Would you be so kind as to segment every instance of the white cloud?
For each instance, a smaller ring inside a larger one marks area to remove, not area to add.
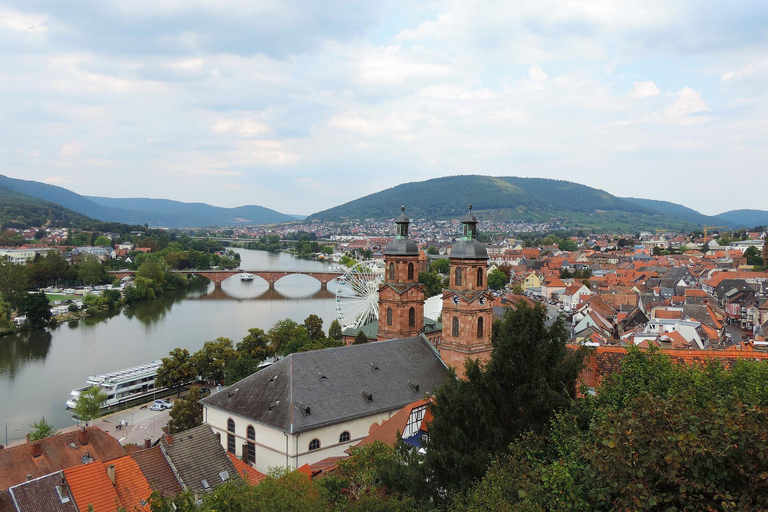
[[[48,19],[48,15],[34,14],[25,14],[5,8],[0,8],[0,24],[4,25],[12,30],[34,34],[43,33],[48,31],[47,23]]]
[[[81,154],[85,147],[85,143],[81,140],[74,140],[62,146],[59,152],[59,156],[67,157],[74,156]]]
[[[656,84],[652,81],[645,81],[643,82],[633,82],[633,90],[628,93],[628,96],[631,98],[640,99],[659,95],[659,90]]]
[[[669,124],[684,125],[703,124],[711,119],[707,116],[698,116],[692,115],[711,110],[698,92],[689,87],[684,87],[674,94],[676,98],[674,103],[666,108],[663,115],[663,120]]]
[[[177,61],[169,64],[168,66],[174,70],[183,71],[198,71],[203,68],[205,63],[204,59],[197,58],[195,59],[189,59]]]
[[[55,185],[70,184],[75,183],[71,179],[63,176],[58,175],[54,175],[46,178],[42,181],[49,184]]]
[[[528,73],[528,77],[533,80],[538,82],[547,80],[548,76],[542,69],[540,65],[536,64],[537,65],[532,65],[529,69]]]
[[[249,138],[266,134],[271,131],[267,124],[259,121],[256,115],[251,115],[244,117],[219,119],[211,125],[211,129],[215,132],[223,134],[232,134],[240,137]]]

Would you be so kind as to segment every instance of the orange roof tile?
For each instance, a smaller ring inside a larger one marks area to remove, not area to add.
[[[233,464],[238,472],[249,485],[256,485],[265,479],[267,475],[264,474],[244,462],[233,454],[228,452],[228,454]]]
[[[680,319],[682,316],[682,311],[678,310],[656,309],[653,315],[658,319]]]
[[[137,463],[130,455],[110,461],[107,465],[111,464],[115,466],[115,488],[121,504],[124,507],[128,510],[132,510],[136,509],[141,510],[144,508],[149,509],[147,503],[152,492],[152,490]]]
[[[82,511],[89,510],[89,506],[93,506],[93,512],[116,512],[119,505],[119,498],[107,474],[104,464],[100,460],[70,468],[63,470],[77,507]]]

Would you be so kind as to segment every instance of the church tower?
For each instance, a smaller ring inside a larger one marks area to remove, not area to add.
[[[487,289],[488,254],[484,246],[476,240],[477,232],[477,219],[471,212],[471,204],[469,210],[462,220],[463,228],[463,237],[453,245],[450,254],[450,281],[449,288],[443,292],[442,320],[443,327],[442,338],[439,349],[442,360],[449,366],[454,367],[459,377],[464,377],[464,361],[469,358],[485,361],[490,357],[492,347],[490,338],[493,318],[493,296]]]
[[[404,215],[404,207],[402,207],[400,216],[396,219],[397,229],[397,237],[386,245],[384,253],[385,273],[384,281],[379,288],[379,326],[377,339],[381,340],[417,336],[424,326],[424,313],[425,287],[418,282],[419,260],[420,253],[417,244],[408,238],[409,219]]]

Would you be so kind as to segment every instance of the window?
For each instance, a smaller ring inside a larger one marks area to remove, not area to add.
[[[234,432],[235,434],[235,422],[230,418],[227,422],[227,428],[228,432],[227,437],[227,452],[234,454],[236,453],[235,437]]]
[[[482,338],[484,334],[484,321],[483,317],[479,317],[477,323],[477,338]]]
[[[249,425],[247,428],[247,439],[249,440],[247,444],[246,458],[246,462],[251,464],[255,464],[255,443],[251,441],[255,441],[255,430],[253,426]]]
[[[394,281],[395,279],[395,267],[394,263],[390,263],[389,268],[389,279],[390,281]]]
[[[411,281],[414,279],[414,267],[413,263],[409,263],[408,266],[408,280]]]
[[[392,308],[390,307],[387,308],[386,317],[387,325],[390,326],[392,325]]]
[[[409,327],[413,328],[414,326],[415,328],[415,308],[411,307],[408,314],[409,316]]]
[[[461,267],[457,267],[455,270],[455,274],[454,281],[456,287],[462,286],[462,276],[463,272]]]
[[[345,432],[342,432],[339,439],[339,443],[344,443],[349,442],[351,437],[349,432],[347,431],[343,431]]]
[[[320,443],[319,439],[312,439],[309,444],[309,451],[311,451],[318,450],[320,447]]]
[[[480,266],[477,270],[477,285],[478,287],[482,287],[483,285],[483,270]]]
[[[452,322],[452,335],[455,337],[459,336],[459,321],[458,317],[453,317]]]

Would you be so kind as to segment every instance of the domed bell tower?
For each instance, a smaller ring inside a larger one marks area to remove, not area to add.
[[[450,281],[449,288],[443,292],[442,320],[443,327],[442,338],[439,349],[441,357],[446,364],[455,368],[459,377],[464,377],[464,361],[469,358],[485,361],[489,358],[492,348],[490,336],[493,318],[493,297],[487,288],[488,254],[486,249],[477,239],[477,220],[471,211],[473,206],[469,205],[469,210],[462,220],[463,229],[462,238],[454,244],[449,255],[450,263]]]
[[[405,207],[401,207],[401,215],[396,219],[397,229],[396,238],[388,243],[384,251],[385,275],[384,281],[379,288],[379,319],[378,340],[417,336],[424,326],[424,313],[425,287],[418,282],[419,258],[420,253],[416,243],[409,239],[408,230],[410,221],[404,214]]]

